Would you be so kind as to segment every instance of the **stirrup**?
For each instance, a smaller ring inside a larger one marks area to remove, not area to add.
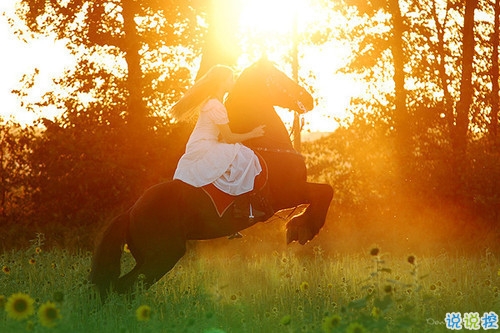
[[[250,221],[256,218],[259,218],[262,214],[259,210],[255,209],[249,201],[244,201],[246,202],[235,202],[233,207],[233,217],[240,219],[242,218],[245,219],[249,219]]]
[[[252,218],[252,215],[259,215],[256,217],[260,218],[265,216],[268,218],[272,217],[274,215],[274,211],[272,207],[269,203],[266,197],[258,193],[254,193],[250,195],[250,218]],[[252,205],[252,201],[259,209],[259,210],[253,208]],[[258,212],[256,214],[252,214],[253,210],[254,211]]]

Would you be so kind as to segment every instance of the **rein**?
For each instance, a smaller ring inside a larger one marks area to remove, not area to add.
[[[303,158],[305,157],[300,153],[293,149],[283,149],[277,148],[257,147],[252,147],[253,150],[263,152],[267,152],[284,154],[288,154],[297,155]]]

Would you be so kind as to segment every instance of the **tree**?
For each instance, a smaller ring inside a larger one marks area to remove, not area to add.
[[[458,160],[464,160],[467,142],[467,135],[469,127],[469,118],[471,106],[473,99],[473,86],[472,82],[473,76],[473,65],[475,44],[474,31],[474,13],[478,0],[466,0],[465,7],[462,44],[461,73],[460,98],[457,104],[457,110],[456,125],[452,133],[452,140]]]
[[[143,1],[127,0],[119,0],[99,1],[95,0],[61,1],[33,1],[23,0],[17,13],[26,23],[32,33],[54,34],[56,38],[68,40],[68,46],[76,57],[90,59],[109,57],[108,63],[115,63],[126,82],[124,93],[127,97],[126,108],[122,111],[126,113],[127,122],[132,126],[143,128],[146,118],[152,113],[149,88],[152,84],[156,88],[170,88],[169,91],[164,90],[164,108],[173,98],[177,98],[190,78],[190,71],[184,66],[175,65],[181,56],[186,64],[199,53],[199,46],[202,33],[196,22],[199,14],[192,5],[192,1],[173,1],[167,2],[156,0]]]
[[[498,75],[496,46],[498,13],[495,13],[493,1],[443,1],[388,1],[347,1],[355,7],[347,6],[343,9],[346,15],[355,13],[358,18],[359,25],[347,26],[343,33],[357,47],[345,72],[361,74],[367,84],[367,95],[353,101],[352,108],[357,120],[349,123],[354,127],[367,122],[379,130],[385,124],[386,134],[395,138],[392,149],[401,150],[402,145],[410,152],[397,171],[404,181],[411,178],[411,184],[404,184],[414,191],[415,195],[434,196],[472,206],[479,202],[495,202],[490,191],[486,194],[482,193],[477,184],[481,184],[484,189],[493,188],[498,177],[496,168],[490,166],[489,160],[495,157],[496,148],[487,145],[485,139],[493,132],[498,121]],[[400,134],[405,125],[405,118],[410,140],[403,144]]]
[[[67,46],[78,60],[75,68],[67,70],[64,77],[55,80],[57,88],[46,93],[42,99],[34,103],[24,103],[26,107],[41,113],[45,107],[55,107],[64,112],[55,120],[41,119],[39,125],[46,129],[31,141],[29,166],[34,176],[31,182],[33,203],[40,209],[31,218],[41,225],[52,224],[75,226],[92,224],[122,206],[131,204],[146,187],[172,176],[176,161],[184,149],[188,128],[171,124],[167,110],[172,101],[179,97],[192,77],[191,63],[199,54],[203,31],[197,24],[198,15],[205,15],[196,9],[192,1],[144,1],[122,0],[33,1],[23,0],[17,14],[26,22],[28,32],[48,34],[67,41]],[[16,92],[22,98],[29,87],[24,87]],[[27,33],[21,26],[20,33]]]
[[[406,157],[406,151],[411,149],[411,143],[410,139],[411,135],[410,130],[411,127],[407,109],[407,94],[405,86],[406,78],[405,69],[406,59],[403,35],[407,34],[407,28],[401,13],[400,5],[398,0],[389,0],[387,9],[391,16],[391,34],[389,38],[389,44],[393,61],[394,100],[394,122],[398,136],[399,150]],[[402,163],[407,163],[404,159]]]
[[[14,221],[19,222],[20,218],[32,213],[33,206],[29,203],[31,198],[29,194],[31,189],[27,186],[30,182],[31,174],[29,167],[29,162],[30,144],[34,136],[33,128],[29,127],[24,128],[20,125],[11,121],[4,121],[0,116],[0,222],[8,221]]]
[[[499,86],[500,75],[499,74],[499,47],[500,25],[500,0],[495,0],[494,5],[493,13],[494,17],[494,26],[491,35],[492,52],[491,67],[490,72],[492,85],[491,94],[491,104],[490,123],[490,127],[489,132],[494,141],[498,140],[497,139],[499,116],[499,107],[500,109],[499,95],[500,91]]]

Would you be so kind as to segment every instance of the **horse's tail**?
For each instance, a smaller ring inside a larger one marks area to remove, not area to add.
[[[120,262],[129,222],[129,211],[128,211],[114,218],[104,231],[95,249],[92,260],[91,270],[89,278],[91,282],[97,289],[103,301],[108,293],[118,280],[120,273]]]

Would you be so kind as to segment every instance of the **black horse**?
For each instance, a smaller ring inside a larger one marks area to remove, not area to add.
[[[232,206],[221,216],[215,211],[212,201],[203,189],[193,187],[177,179],[150,187],[130,209],[113,219],[104,232],[94,252],[90,279],[104,300],[109,291],[125,292],[131,289],[139,275],[143,274],[145,287],[149,287],[169,271],[185,253],[187,240],[211,239],[231,235],[260,221],[256,218],[251,224],[247,218],[235,219]],[[316,235],[325,222],[327,211],[333,195],[333,189],[327,184],[312,184],[306,182],[306,169],[303,157],[294,150],[285,127],[275,111],[273,105],[294,109],[302,113],[313,109],[313,100],[310,94],[266,60],[261,60],[246,69],[238,79],[227,103],[230,125],[235,132],[240,131],[244,132],[260,124],[265,124],[266,136],[248,142],[264,159],[268,168],[268,186],[274,211],[304,204],[310,204],[305,213],[287,223],[287,242],[297,241],[303,245]],[[137,263],[132,270],[121,277],[120,259],[125,242]]]

